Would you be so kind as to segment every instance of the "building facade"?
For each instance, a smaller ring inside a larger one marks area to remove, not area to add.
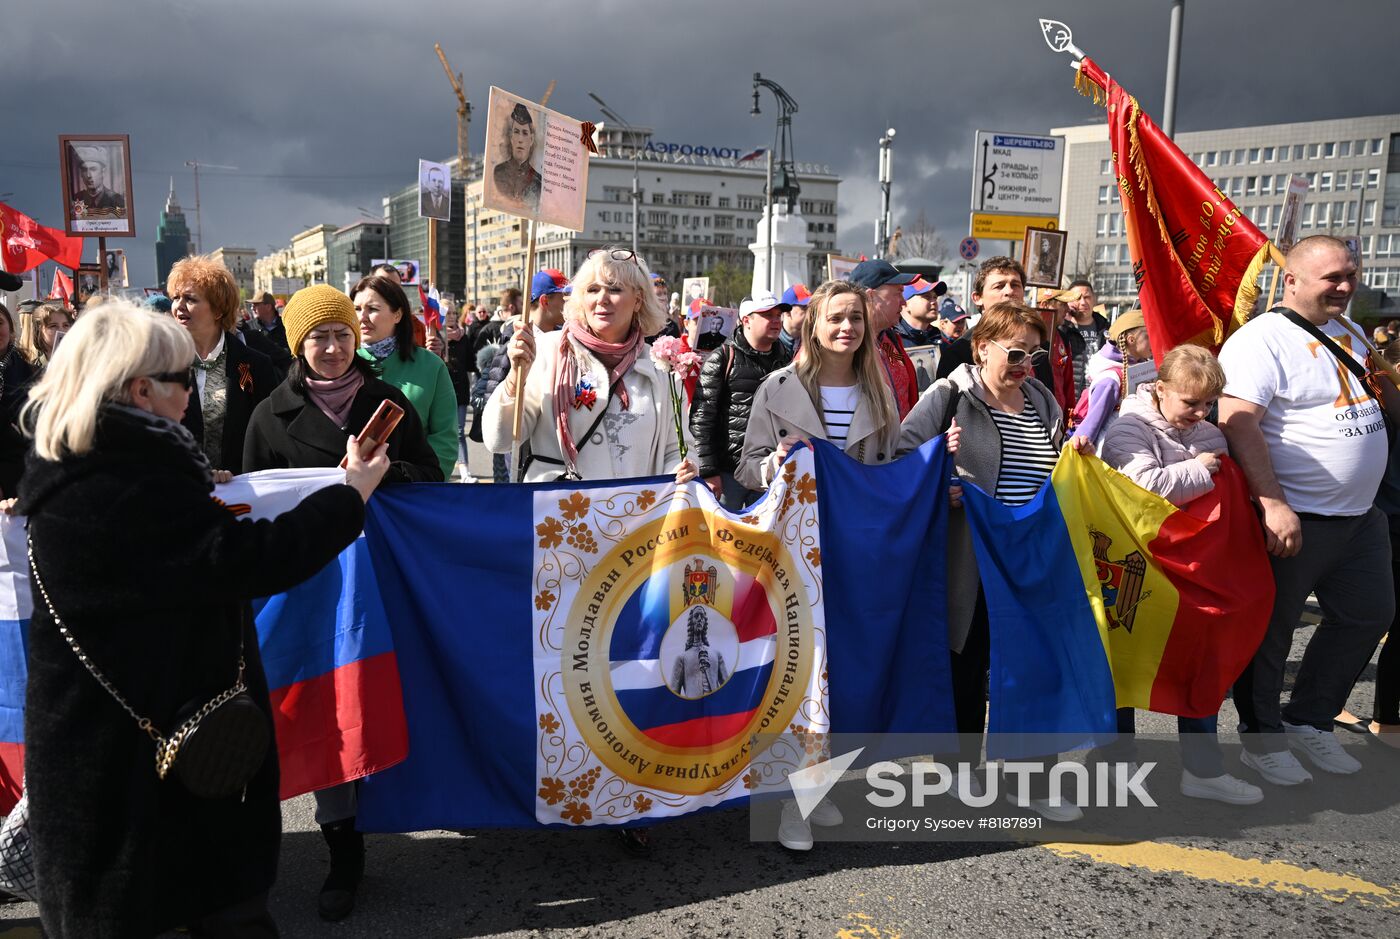
[[[211,257],[230,271],[239,288],[242,299],[248,299],[254,294],[254,266],[256,259],[255,249],[235,247],[220,247],[211,252]]]
[[[1380,313],[1400,308],[1400,114],[1294,123],[1176,134],[1174,141],[1269,238],[1276,238],[1290,175],[1299,174],[1310,180],[1296,235],[1328,234],[1360,238],[1362,282],[1369,289],[1359,301]],[[1111,305],[1127,305],[1136,298],[1122,210],[1116,191],[1106,124],[1058,128],[1051,132],[1067,139],[1059,225],[1068,233],[1065,267],[1068,276],[1090,276],[1103,300]]]
[[[390,225],[382,222],[358,221],[336,230],[327,240],[327,282],[349,292],[357,281],[369,270],[374,259],[389,258],[388,252]]]
[[[166,204],[159,217],[155,246],[156,262],[156,284],[163,290],[171,268],[175,263],[189,254],[191,249],[190,232],[176,195],[172,177]]]

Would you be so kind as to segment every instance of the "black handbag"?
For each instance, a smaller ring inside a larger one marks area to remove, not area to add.
[[[172,768],[183,786],[199,798],[222,799],[242,792],[265,763],[271,740],[269,719],[248,692],[244,677],[246,666],[240,637],[237,680],[235,684],[208,701],[191,701],[177,712],[175,731],[163,736],[151,720],[138,714],[93,663],[58,616],[35,565],[32,538],[28,542],[29,572],[55,625],[82,665],[156,744],[156,774],[164,781]]]

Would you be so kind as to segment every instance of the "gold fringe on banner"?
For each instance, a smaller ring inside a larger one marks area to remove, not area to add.
[[[1276,251],[1271,242],[1265,241],[1243,273],[1234,306],[1231,331],[1245,323],[1252,312],[1260,292],[1257,280],[1267,263],[1273,259],[1273,255]]]
[[[1077,68],[1075,76],[1075,88],[1082,95],[1089,98],[1097,105],[1105,105],[1107,99],[1105,90],[1087,76],[1082,68]]]

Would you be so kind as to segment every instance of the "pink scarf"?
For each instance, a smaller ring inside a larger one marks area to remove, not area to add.
[[[560,445],[568,469],[574,473],[578,450],[569,428],[568,417],[574,406],[576,388],[580,380],[578,359],[569,340],[573,339],[585,348],[608,369],[608,387],[614,387],[624,411],[630,408],[629,398],[622,378],[635,364],[644,340],[639,330],[634,326],[628,337],[620,343],[608,343],[593,334],[581,322],[570,320],[565,323],[561,340],[561,352],[556,366],[553,408]]]
[[[354,398],[364,383],[364,376],[353,364],[345,374],[335,379],[324,379],[307,376],[305,382],[309,399],[337,426],[344,429]]]

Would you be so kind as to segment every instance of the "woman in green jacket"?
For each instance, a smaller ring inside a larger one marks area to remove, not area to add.
[[[399,284],[382,275],[371,275],[361,279],[351,292],[361,331],[361,345],[358,354],[370,361],[383,381],[403,393],[416,410],[424,426],[429,444],[437,456],[446,480],[450,480],[457,461],[456,397],[448,370],[442,359],[415,344],[413,338],[413,318],[406,295]]]

